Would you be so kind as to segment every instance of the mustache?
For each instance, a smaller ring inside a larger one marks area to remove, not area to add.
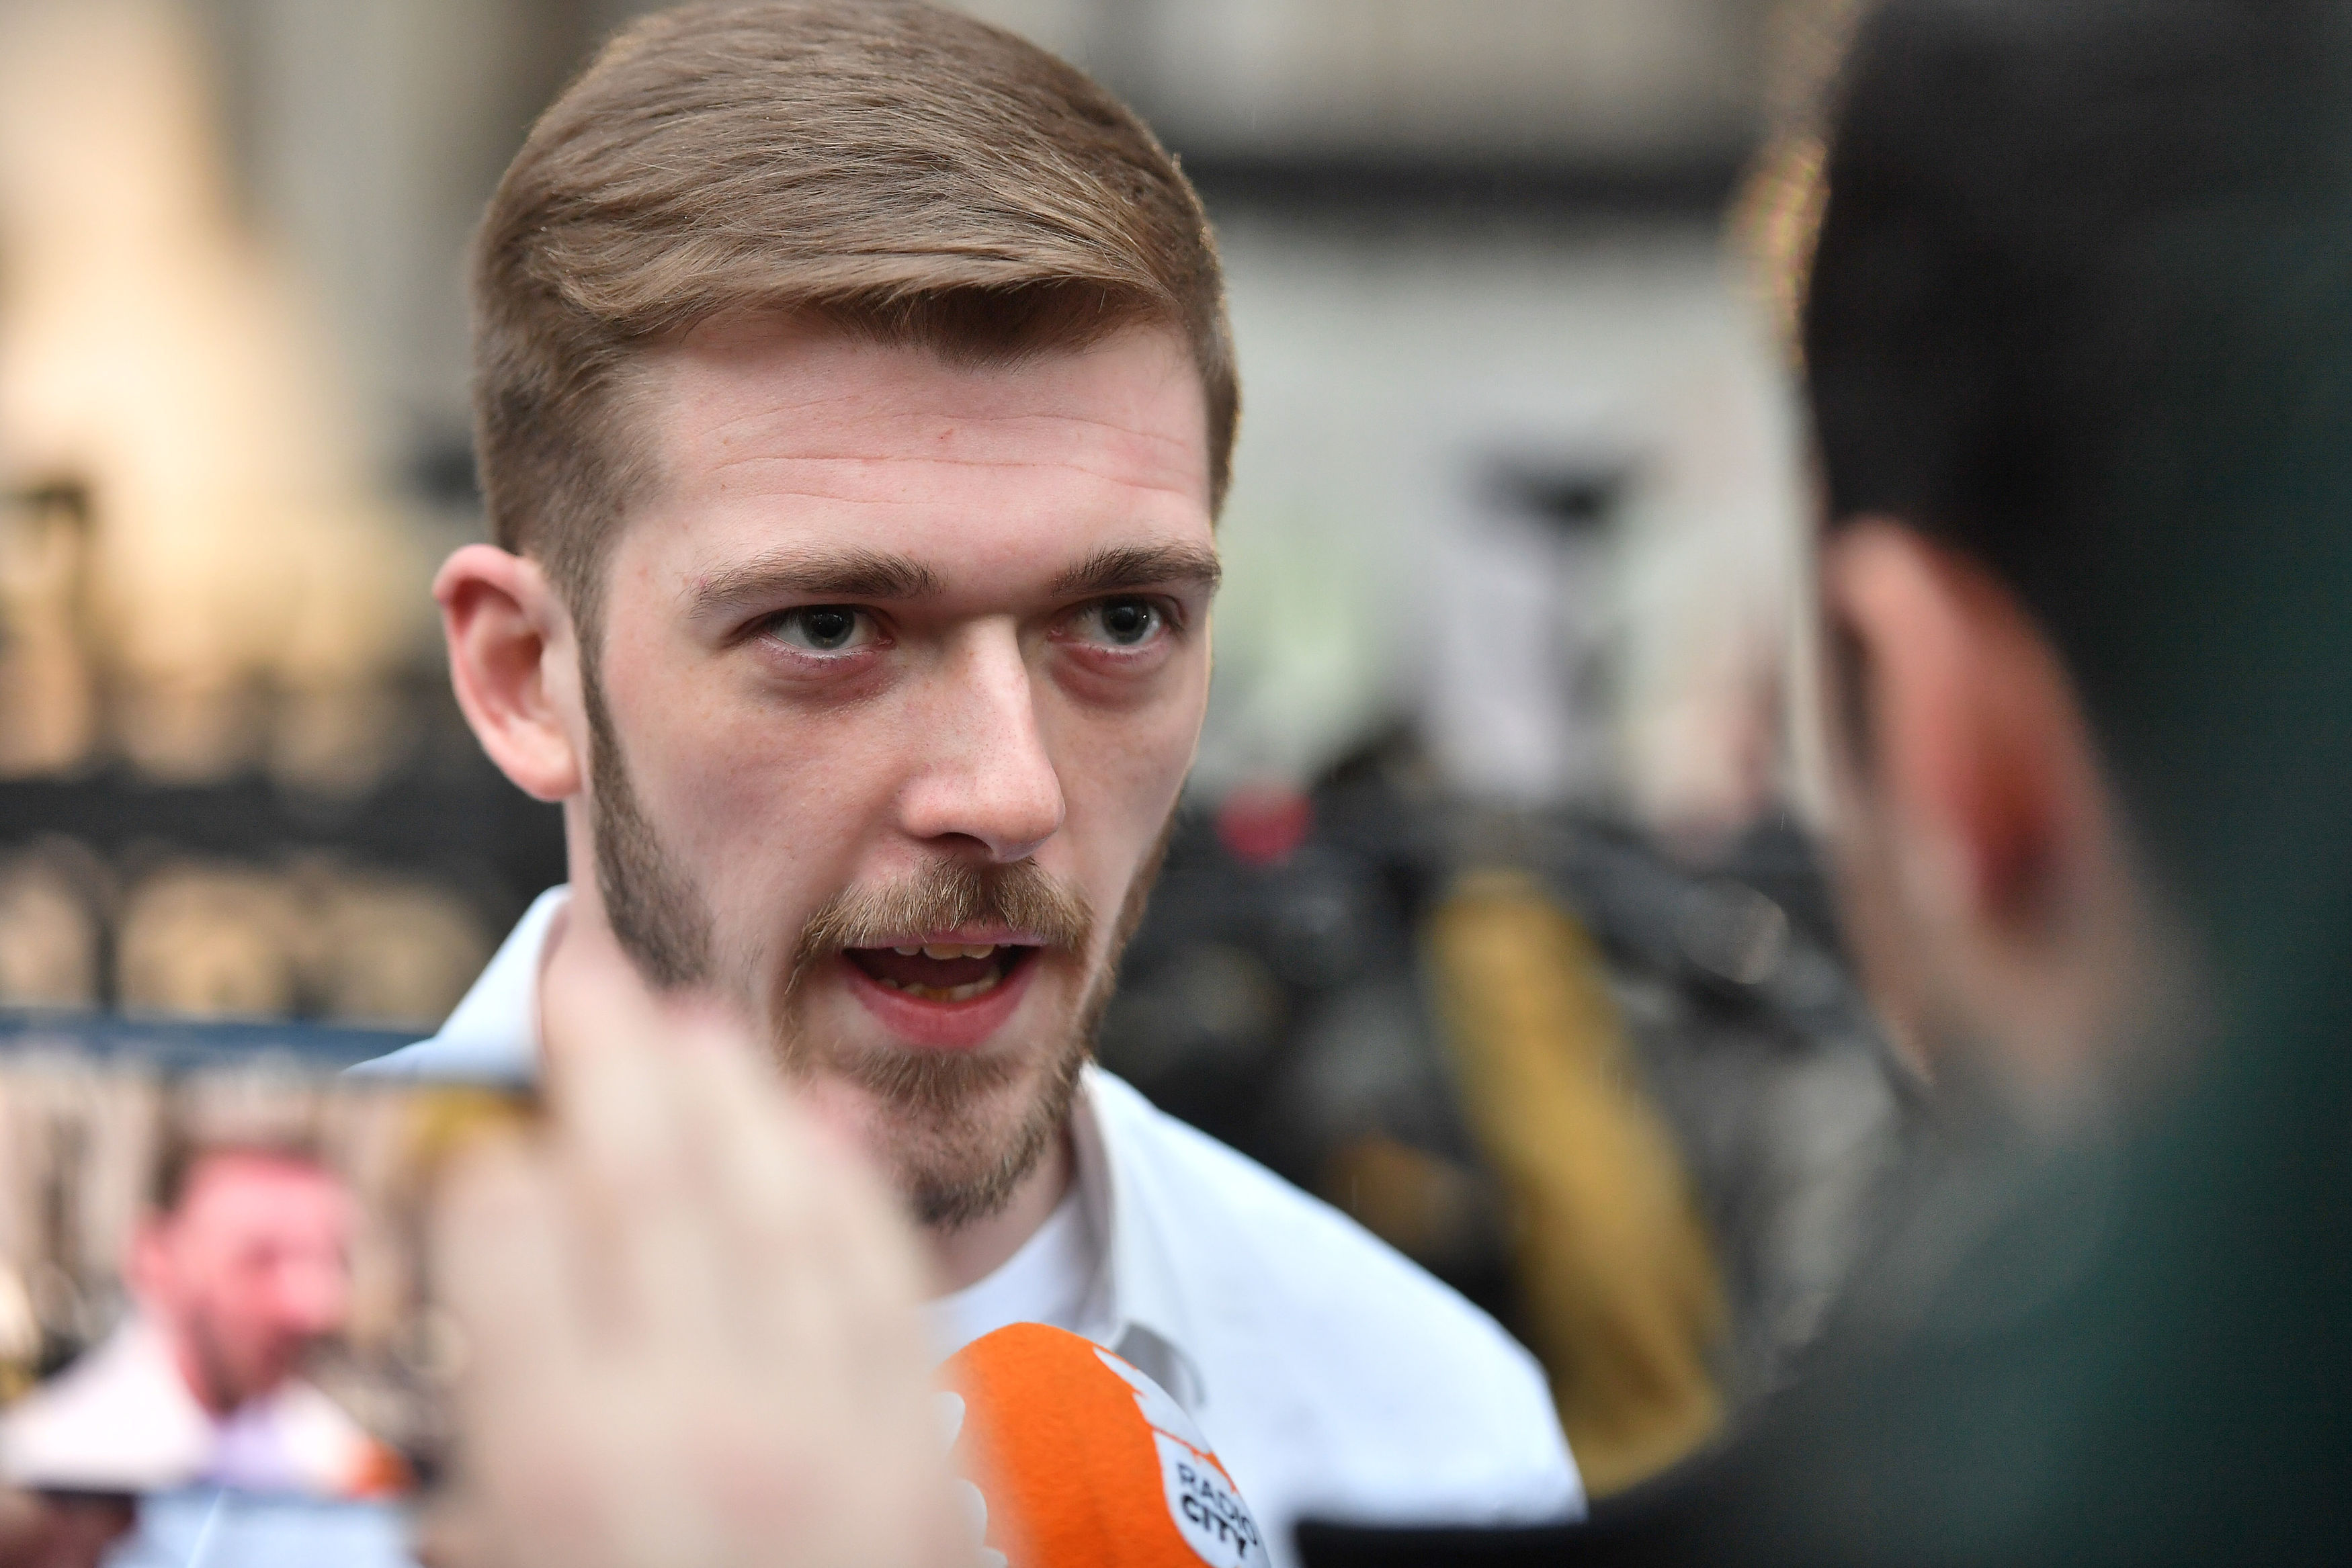
[[[793,964],[796,977],[811,966],[848,948],[883,946],[908,936],[980,925],[1006,926],[1033,937],[1045,946],[1081,955],[1090,950],[1096,918],[1083,894],[1061,884],[1030,860],[998,865],[950,861],[932,862],[911,879],[879,886],[845,888],[823,904],[805,925]]]

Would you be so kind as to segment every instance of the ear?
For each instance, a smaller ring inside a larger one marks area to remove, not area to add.
[[[561,801],[580,792],[584,773],[582,750],[585,715],[580,702],[577,641],[569,612],[537,562],[488,544],[461,547],[443,564],[433,587],[442,615],[453,685],[461,708],[484,750],[515,785],[541,800]]]
[[[134,1299],[151,1307],[162,1305],[162,1297],[167,1292],[170,1275],[164,1224],[160,1216],[148,1212],[136,1223],[128,1254],[125,1282]]]
[[[1825,606],[1850,649],[1850,706],[1858,720],[1845,739],[1855,771],[1876,802],[1897,852],[1903,895],[1932,926],[1980,938],[2032,941],[2043,936],[2082,873],[2105,848],[2101,791],[2089,733],[2064,669],[2046,640],[2004,586],[1969,560],[1895,521],[1866,518],[1843,527],[1824,544],[1822,582]]]

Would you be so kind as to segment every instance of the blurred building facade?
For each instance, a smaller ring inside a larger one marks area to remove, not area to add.
[[[1680,829],[1727,831],[1793,793],[1779,731],[1797,533],[1792,438],[1768,320],[1720,244],[1720,204],[1767,114],[1763,44],[1777,10],[1760,0],[984,0],[972,7],[1092,68],[1150,115],[1202,186],[1226,246],[1247,393],[1219,617],[1220,679],[1196,791],[1307,783],[1373,737],[1408,729],[1454,792],[1514,804],[1599,808]],[[606,33],[646,7],[607,0],[0,0],[0,789],[13,789],[0,844],[47,847],[10,874],[16,907],[85,851],[105,863],[90,933],[1,975],[15,1000],[87,996],[161,1007],[320,1007],[334,994],[399,1005],[400,982],[320,985],[252,975],[126,989],[114,951],[149,871],[226,876],[205,908],[258,910],[234,884],[241,845],[264,838],[374,884],[421,859],[459,894],[438,924],[493,929],[559,867],[551,829],[499,795],[441,699],[425,581],[435,559],[478,528],[468,454],[462,256],[476,214],[531,117]],[[100,843],[47,781],[96,779],[121,795]],[[499,842],[435,854],[429,817],[495,819]],[[397,1015],[425,1022],[448,995],[419,981]],[[448,798],[394,831],[424,774]]]

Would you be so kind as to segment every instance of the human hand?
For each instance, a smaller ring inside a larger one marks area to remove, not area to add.
[[[656,1009],[636,988],[614,983],[574,1011],[550,1073],[551,1137],[484,1150],[455,1176],[437,1221],[436,1270],[466,1349],[453,1410],[457,1435],[451,1499],[429,1529],[428,1555],[451,1568],[931,1568],[969,1558],[972,1540],[951,1501],[919,1308],[920,1270],[906,1224],[859,1162],[799,1112],[746,1038],[713,1015]]]

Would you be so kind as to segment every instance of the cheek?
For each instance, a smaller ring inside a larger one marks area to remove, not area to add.
[[[719,671],[704,679],[642,671],[607,682],[615,727],[624,737],[630,782],[665,855],[703,895],[719,924],[723,945],[730,930],[747,931],[754,943],[839,885],[894,789],[892,737],[866,707],[813,714],[785,712]]]
[[[1052,737],[1068,810],[1065,836],[1102,920],[1114,916],[1142,857],[1150,851],[1177,800],[1193,756],[1205,707],[1206,673],[1204,658],[1168,698],[1139,709],[1117,714],[1077,708],[1057,714]]]
[[[841,883],[892,790],[887,749],[855,725],[839,722],[791,722],[771,718],[712,724],[682,737],[664,766],[668,774],[662,803],[646,802],[675,853],[688,862],[722,918],[730,907],[755,910],[765,925],[776,915],[779,903],[813,902]]]

